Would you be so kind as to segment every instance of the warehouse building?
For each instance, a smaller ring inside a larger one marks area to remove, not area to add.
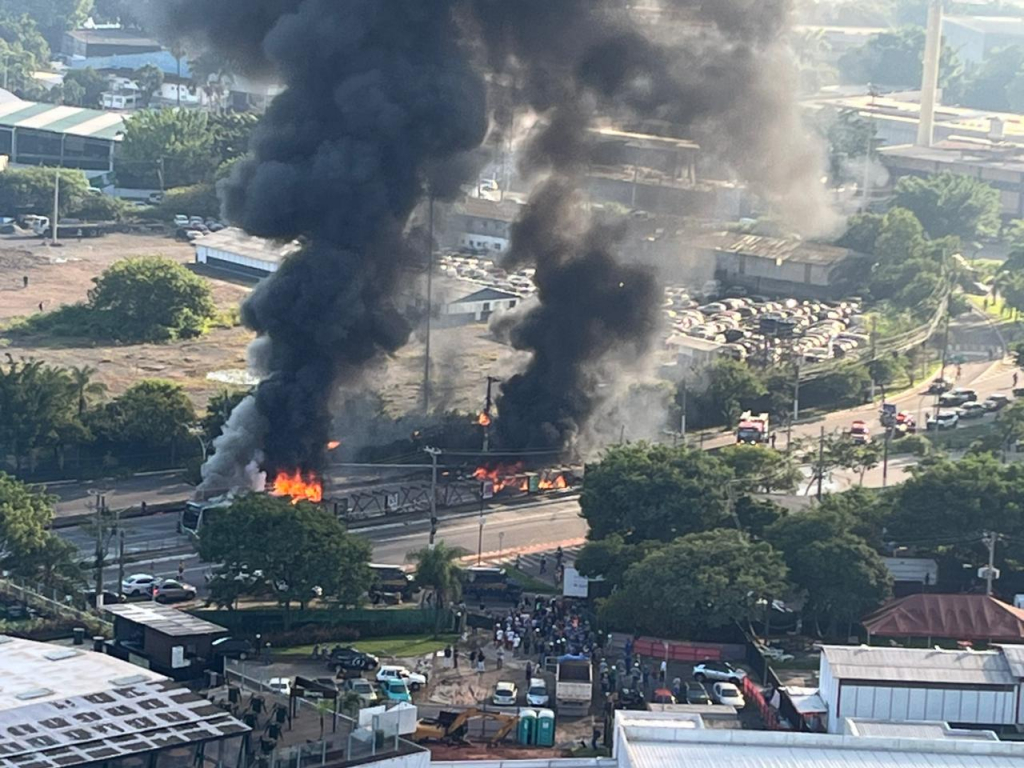
[[[962,62],[978,66],[995,50],[1011,46],[1024,44],[1024,18],[1013,16],[982,16],[948,15],[943,17],[943,43],[954,51]]]
[[[216,270],[256,280],[263,279],[276,271],[285,257],[299,250],[300,246],[297,242],[282,245],[266,239],[251,236],[238,228],[231,227],[197,238],[193,243],[195,250],[195,262]]]
[[[493,314],[513,309],[522,301],[521,297],[517,294],[489,287],[485,287],[470,294],[461,297],[444,305],[443,314],[443,324],[447,326],[463,325],[473,323],[487,322]]]
[[[217,706],[156,673],[100,653],[0,636],[0,768],[181,768],[239,768],[247,763],[246,742],[251,729]]]
[[[521,205],[515,201],[507,200],[501,202],[475,197],[469,197],[452,205],[446,229],[447,234],[443,243],[450,247],[477,253],[501,254],[509,248],[511,226],[518,217]]]
[[[125,128],[124,116],[112,112],[24,101],[5,91],[0,91],[0,155],[8,155],[13,165],[50,166],[80,169],[90,178],[112,173],[115,148],[122,138]]]
[[[986,651],[838,646],[822,646],[819,670],[819,691],[827,709],[827,729],[829,733],[842,733],[844,718],[853,717],[891,722],[930,721],[946,722],[956,726],[1016,729],[1021,720],[1022,679],[1024,672],[1015,646]]]

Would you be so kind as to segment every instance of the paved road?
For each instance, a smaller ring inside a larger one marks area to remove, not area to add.
[[[486,512],[483,534],[483,551],[492,556],[501,550],[530,550],[549,545],[552,550],[561,542],[577,541],[586,534],[586,522],[578,516],[579,506],[576,497],[491,509]],[[200,562],[197,555],[190,552],[179,554],[155,553],[152,559],[144,558],[144,549],[148,541],[177,542],[185,552],[189,539],[175,535],[175,515],[156,515],[127,522],[126,552],[134,545],[136,554],[143,554],[138,561],[125,566],[125,573],[150,573],[163,577],[176,577],[179,561],[185,564],[185,580],[201,587],[209,565]],[[429,521],[421,520],[389,523],[356,532],[372,541],[374,561],[385,563],[404,563],[407,553],[428,544]],[[443,518],[439,526],[438,538],[453,546],[461,547],[469,553],[476,553],[479,539],[479,515],[475,512],[453,515]],[[59,531],[62,536],[76,545],[85,559],[93,556],[94,542],[83,529],[73,528]],[[106,569],[104,579],[108,585],[116,583],[118,569],[116,565]]]

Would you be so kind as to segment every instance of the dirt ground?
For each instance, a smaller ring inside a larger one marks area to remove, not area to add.
[[[96,379],[106,385],[114,396],[141,378],[163,378],[183,384],[198,408],[202,408],[210,396],[225,386],[220,380],[207,378],[211,372],[242,375],[245,368],[245,348],[253,334],[238,327],[213,330],[201,339],[164,344],[120,345],[0,335],[0,351],[63,366],[87,365],[97,369]],[[0,237],[0,322],[29,315],[68,304],[85,300],[93,278],[119,259],[139,255],[161,255],[189,265],[193,262],[193,247],[164,236],[117,234],[101,238],[66,241],[54,248],[38,238]],[[504,375],[511,352],[487,337],[485,325],[435,330],[432,336],[432,408],[456,408],[474,410],[483,406],[487,375]],[[414,335],[409,344],[367,377],[395,416],[416,408],[421,404],[424,351],[422,340]],[[222,310],[237,306],[251,290],[251,285],[203,272],[210,284],[216,304]]]

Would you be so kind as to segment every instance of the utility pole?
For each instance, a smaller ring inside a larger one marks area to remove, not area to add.
[[[105,541],[107,533],[105,521],[106,507],[105,496],[101,494],[96,494],[95,537],[95,608],[102,609],[103,603],[103,588],[104,584],[103,571],[106,556],[107,546]]]
[[[794,396],[793,405],[793,422],[797,421],[799,418],[799,403],[800,381],[800,358],[798,357],[795,362]]]
[[[889,445],[892,432],[892,428],[886,425],[885,430],[883,449],[883,469],[882,486],[883,488],[887,487],[888,465],[889,449]]]
[[[478,540],[477,565],[482,565],[482,540],[485,518],[484,514],[485,510],[485,494],[486,482],[481,482],[480,487],[480,502],[479,517]]]
[[[429,548],[434,549],[438,522],[437,513],[437,460],[442,450],[428,446],[423,449],[431,458],[431,469],[430,514]]]
[[[992,596],[992,584],[994,576],[994,563],[996,542],[998,537],[995,532],[986,531],[984,534],[984,541],[988,549],[988,564],[986,574],[986,595]]]
[[[431,329],[433,305],[432,300],[432,288],[434,237],[434,198],[433,193],[431,189],[428,196],[427,288],[427,294],[425,348],[423,391],[423,411],[425,416],[429,411],[430,401],[431,348]]]
[[[482,416],[480,420],[483,430],[483,440],[482,449],[483,453],[489,452],[489,433],[492,421],[491,416],[492,402],[492,384],[500,382],[498,378],[487,375],[487,382],[485,404]]]
[[[123,587],[125,564],[125,532],[119,525],[118,532],[119,541],[118,554],[118,578],[117,591],[119,595],[123,595]]]
[[[55,172],[54,194],[53,203],[53,214],[51,224],[51,245],[57,245],[58,237],[59,199],[60,168],[57,168]]]
[[[825,429],[823,425],[820,429],[819,446],[817,490],[816,496],[819,502],[822,498],[823,488],[824,462]]]
[[[686,446],[686,424],[687,402],[687,387],[685,379],[682,386],[682,397],[680,423],[680,435],[682,444],[685,449]]]

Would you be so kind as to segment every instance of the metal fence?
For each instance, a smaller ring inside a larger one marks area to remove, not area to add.
[[[47,615],[66,619],[107,632],[112,632],[113,625],[97,613],[80,609],[68,601],[73,596],[65,595],[55,588],[47,588],[24,580],[13,578],[0,578],[0,592],[38,610]]]
[[[437,625],[442,632],[449,631],[454,627],[454,614],[450,611],[444,611],[439,623],[435,611],[413,608],[397,610],[389,609],[314,609],[286,611],[282,608],[267,609],[221,610],[203,610],[191,611],[195,616],[225,627],[235,633],[252,635],[258,633],[264,634],[311,626],[334,627],[348,627],[358,631],[364,636],[396,634],[400,635],[433,632]]]

